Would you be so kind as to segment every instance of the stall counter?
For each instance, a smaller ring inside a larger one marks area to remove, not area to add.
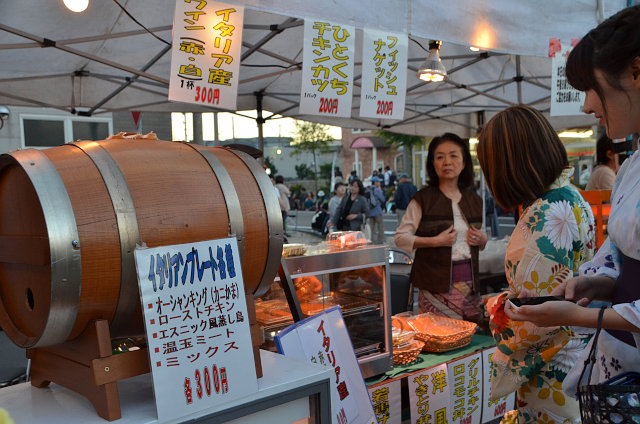
[[[311,415],[309,398],[313,396],[316,403],[317,422],[331,422],[329,417],[333,417],[332,394],[330,379],[334,373],[331,369],[293,359],[269,351],[260,351],[265,376],[258,380],[259,393],[230,403],[226,409],[213,413],[205,411],[204,415],[187,417],[178,422],[203,423],[215,423],[228,422],[236,424],[245,423],[279,424],[295,422],[306,418]],[[40,389],[32,386],[28,382],[0,389],[0,407],[6,409],[15,423],[44,424],[58,423],[73,424],[103,424],[109,422],[99,417],[87,399],[61,386],[52,383],[49,387]],[[153,424],[158,423],[150,373],[118,382],[122,418],[113,422],[119,424]]]

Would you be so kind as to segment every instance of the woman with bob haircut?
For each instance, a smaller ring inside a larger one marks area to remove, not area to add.
[[[508,210],[522,204],[525,208],[510,238],[505,257],[506,273],[509,290],[488,300],[487,309],[490,314],[490,325],[497,347],[492,359],[491,393],[495,400],[517,390],[518,422],[523,423],[543,422],[552,423],[580,422],[579,403],[574,399],[565,397],[562,391],[562,382],[587,343],[588,336],[576,334],[564,327],[539,328],[530,323],[510,320],[504,313],[510,298],[547,296],[558,286],[571,278],[581,264],[593,256],[594,242],[594,221],[590,206],[569,182],[574,169],[569,166],[565,149],[552,127],[540,112],[527,106],[514,106],[501,111],[486,124],[479,135],[478,158],[486,177],[488,186],[498,204]]]
[[[482,200],[471,188],[473,184],[473,169],[468,144],[455,134],[448,133],[433,139],[429,145],[427,161],[428,185],[413,196],[395,236],[396,245],[407,251],[416,250],[410,276],[411,283],[419,289],[419,312],[430,312],[440,315],[481,323],[480,300],[474,287],[478,272],[478,251],[486,245],[488,237],[480,228],[482,223]]]
[[[602,328],[597,345],[596,360],[590,384],[596,384],[629,371],[637,371],[640,362],[640,286],[637,279],[640,272],[640,158],[637,151],[623,163],[617,175],[611,198],[612,207],[608,223],[608,238],[591,261],[581,266],[580,275],[565,282],[554,291],[553,295],[563,295],[568,301],[547,302],[542,305],[521,307],[517,312],[507,311],[511,319],[528,321],[540,326],[557,325],[568,325],[595,328],[598,324],[599,309],[585,307],[594,299],[610,301],[613,306],[604,310]],[[630,135],[637,137],[640,131],[640,6],[636,5],[622,10],[601,23],[578,43],[568,57],[566,72],[569,83],[577,89],[585,92],[584,113],[595,115],[606,128],[607,136],[612,139],[625,138]],[[566,393],[574,395],[583,366],[575,366],[566,378],[564,388]],[[586,359],[591,346],[584,350],[582,359]]]

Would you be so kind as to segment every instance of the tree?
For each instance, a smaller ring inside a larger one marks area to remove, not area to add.
[[[397,147],[401,146],[404,148],[403,161],[404,168],[410,176],[413,175],[413,162],[412,160],[413,146],[424,143],[424,138],[420,136],[409,135],[390,132],[385,130],[381,130],[376,133],[378,136],[387,140],[386,145]]]
[[[330,151],[329,146],[332,138],[328,131],[328,127],[324,125],[317,123],[302,121],[295,121],[296,131],[294,137],[294,141],[291,145],[294,149],[291,155],[299,155],[308,152],[312,153],[313,157],[314,190],[317,191],[318,184],[317,179],[318,174],[317,159],[317,154]]]
[[[295,169],[297,176],[298,179],[302,180],[315,179],[315,174],[313,170],[306,164],[302,163],[304,164],[295,165]]]
[[[270,175],[273,176],[277,175],[278,173],[278,171],[276,167],[271,158],[272,157],[266,156],[264,158],[264,163],[267,168],[270,169]]]

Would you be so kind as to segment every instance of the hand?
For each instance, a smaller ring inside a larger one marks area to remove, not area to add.
[[[574,325],[575,319],[584,308],[568,301],[549,301],[539,305],[524,305],[519,307],[517,311],[513,310],[507,303],[504,307],[505,313],[512,321],[528,321],[539,327],[548,327],[555,326]]]
[[[550,294],[556,296],[558,295],[563,296],[568,300],[577,301],[578,305],[585,306],[595,299],[610,300],[615,282],[612,278],[600,276],[578,276],[570,279],[558,285]]]
[[[437,246],[443,246],[452,247],[455,242],[457,238],[457,231],[455,230],[453,224],[451,226],[436,236],[439,242]]]
[[[488,241],[488,237],[485,232],[470,225],[467,235],[467,244],[470,246],[477,246],[484,247]]]
[[[346,216],[346,219],[350,221],[356,218],[357,218],[358,214],[350,214]]]

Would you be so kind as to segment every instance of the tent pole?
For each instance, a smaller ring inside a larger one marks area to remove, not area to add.
[[[520,55],[516,55],[516,68],[517,94],[517,98],[518,104],[522,104],[522,86],[521,65],[521,59]]]
[[[256,120],[258,128],[258,137],[259,149],[263,154],[260,160],[261,164],[264,164],[264,148],[263,125],[265,121],[263,117],[262,101],[263,97],[263,91],[259,91],[255,93],[256,99],[256,105],[257,115]]]

